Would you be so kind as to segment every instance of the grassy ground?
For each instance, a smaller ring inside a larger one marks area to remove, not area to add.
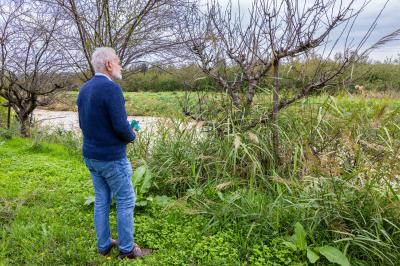
[[[115,257],[117,252],[113,251],[111,256],[106,258],[96,255],[95,234],[93,229],[92,206],[84,205],[85,197],[92,195],[91,181],[87,171],[79,157],[69,154],[65,148],[59,145],[49,144],[32,145],[32,140],[15,139],[0,141],[0,265],[121,265]],[[138,244],[155,248],[155,254],[140,262],[136,262],[135,265],[186,265],[190,263],[212,265],[211,261],[220,261],[222,265],[235,265],[238,257],[233,241],[228,241],[232,234],[221,232],[215,235],[210,235],[203,231],[205,220],[200,216],[186,215],[176,207],[164,211],[154,206],[143,211],[137,207],[135,217],[135,237]],[[115,207],[113,207],[111,220],[113,237],[116,237],[115,220]]]
[[[125,92],[126,106],[128,115],[141,116],[174,116],[181,112],[180,99],[184,94],[183,92]],[[47,109],[61,111],[77,111],[76,104],[76,100],[78,92],[61,93],[57,98],[58,99],[55,103],[45,108]]]
[[[151,188],[136,195],[149,204],[136,210],[136,240],[141,245],[156,248],[154,255],[134,264],[155,265],[305,265],[318,257],[318,265],[330,265],[335,260],[343,265],[365,265],[396,265],[400,258],[400,183],[399,179],[400,123],[400,101],[393,97],[374,97],[339,95],[335,97],[315,97],[305,100],[281,113],[279,122],[281,163],[277,163],[272,150],[272,124],[266,124],[244,132],[237,130],[236,125],[225,123],[229,128],[223,136],[211,128],[199,138],[196,129],[188,129],[177,119],[160,125],[152,132],[141,134],[138,143],[128,146],[128,156],[136,169],[146,169],[152,177]],[[61,130],[52,134],[40,131],[31,139],[25,140],[0,138],[0,239],[0,260],[11,265],[48,265],[117,264],[115,250],[110,260],[96,256],[95,238],[92,226],[92,206],[84,205],[85,197],[92,195],[89,176],[80,159],[80,140]],[[150,199],[158,195],[173,199],[167,207],[162,208]],[[63,146],[48,144],[50,142],[62,143]],[[159,101],[166,101],[161,95]]]
[[[125,92],[127,115],[142,116],[163,116],[174,117],[181,114],[182,112],[181,102],[188,98],[191,103],[198,101],[198,96],[196,93],[192,93],[185,97],[185,92]],[[361,102],[374,105],[385,104],[389,106],[395,106],[400,105],[400,94],[393,92],[387,92],[383,93],[375,92],[366,92],[366,95],[352,95],[345,93],[338,96],[337,99],[341,102],[356,105]],[[57,98],[58,100],[50,106],[46,107],[46,109],[58,111],[77,111],[76,104],[76,99],[78,92],[74,92],[61,93]],[[263,104],[270,101],[270,96],[266,94],[261,94],[256,96],[255,100],[255,104]],[[314,97],[307,101],[307,103],[319,104],[323,101],[324,97]],[[213,97],[217,97],[218,93],[210,93]]]

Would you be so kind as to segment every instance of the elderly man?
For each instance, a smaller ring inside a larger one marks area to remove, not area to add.
[[[142,249],[134,243],[133,232],[134,234],[133,214],[135,203],[135,195],[132,183],[132,167],[126,156],[126,145],[134,141],[136,136],[128,123],[124,99],[120,86],[112,80],[122,78],[120,61],[113,48],[103,47],[96,49],[92,56],[92,64],[96,72],[93,78],[88,81],[81,87],[77,101],[80,127],[83,133],[83,159],[91,174],[95,194],[94,215],[94,221],[97,239],[98,251],[104,256],[108,255],[112,248],[118,245],[120,253],[119,258],[128,258],[133,259],[151,253],[150,249]],[[109,220],[109,214],[112,194],[116,200],[117,212],[117,221],[118,241],[111,239]]]

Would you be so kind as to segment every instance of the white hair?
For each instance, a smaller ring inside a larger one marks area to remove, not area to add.
[[[104,70],[106,63],[113,60],[117,57],[116,53],[114,49],[109,47],[97,47],[92,55],[91,63],[94,68],[94,70],[97,72]]]

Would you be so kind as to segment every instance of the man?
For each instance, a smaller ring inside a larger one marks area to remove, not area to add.
[[[134,244],[133,213],[135,202],[135,195],[132,183],[132,167],[126,156],[126,145],[135,140],[136,136],[129,124],[125,108],[125,101],[120,86],[112,80],[122,78],[120,61],[113,48],[102,47],[96,49],[92,56],[92,64],[96,73],[93,78],[88,81],[81,87],[77,101],[80,127],[83,134],[83,159],[91,174],[95,194],[94,219],[98,249],[101,255],[107,256],[112,248],[118,245],[120,253],[119,258],[128,258],[132,259],[149,254],[151,250],[141,248]],[[111,239],[109,220],[109,214],[112,194],[116,200],[117,212],[117,221],[118,241]]]

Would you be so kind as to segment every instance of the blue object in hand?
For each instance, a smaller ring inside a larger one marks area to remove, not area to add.
[[[132,121],[131,119],[130,126],[130,127],[136,131],[139,131],[140,129],[139,121],[134,119]]]

